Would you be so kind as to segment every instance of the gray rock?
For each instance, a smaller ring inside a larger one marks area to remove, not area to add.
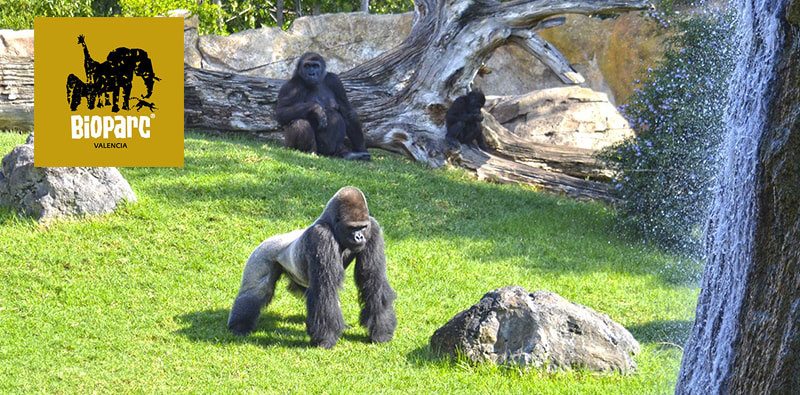
[[[0,57],[33,57],[34,49],[34,30],[8,30],[2,29],[0,32]]]
[[[606,316],[584,306],[569,302],[556,294],[544,291],[529,293],[518,285],[490,291],[475,305],[461,312],[434,333],[430,340],[431,348],[437,352],[453,355],[459,352],[474,362],[491,362],[499,364],[516,364],[526,367],[543,367],[553,370],[579,367],[592,370],[630,372],[637,369],[631,355],[639,352],[639,344],[626,329]]]
[[[117,208],[123,200],[136,201],[136,197],[130,186],[115,167],[34,167],[34,155],[33,134],[28,139],[29,143],[23,144],[16,147],[2,159],[2,171],[0,171],[0,205],[14,207],[18,212],[42,220],[70,216],[98,215],[110,212]]]
[[[609,100],[606,94],[578,86],[567,87],[544,89],[517,96],[509,96],[488,98],[486,108],[499,122],[515,135],[523,140],[537,143],[595,150],[600,150],[635,135],[628,123]]]
[[[168,16],[171,17],[180,17],[184,18],[184,63],[192,67],[199,68],[201,67],[202,58],[199,51],[198,46],[199,35],[198,31],[199,23],[199,17],[196,15],[192,15],[188,10],[182,9],[169,11]]]
[[[287,79],[291,77],[297,58],[304,53],[310,51],[317,52],[326,59],[328,71],[339,73],[354,67],[400,44],[410,32],[412,13],[389,15],[354,13],[328,14],[297,18],[287,32],[277,28],[264,28],[247,30],[226,36],[208,35],[196,37],[196,29],[185,28],[185,63],[195,66],[199,58],[201,68],[229,72],[236,72],[256,76]]]

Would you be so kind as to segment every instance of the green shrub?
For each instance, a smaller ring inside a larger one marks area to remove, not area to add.
[[[728,79],[732,66],[732,44],[729,38],[732,31],[732,19],[720,10],[707,10],[696,12],[674,22],[668,21],[662,15],[654,15],[678,30],[669,40],[664,62],[657,68],[649,71],[648,78],[621,109],[637,133],[637,137],[625,141],[605,151],[600,157],[617,173],[612,194],[619,199],[618,209],[621,225],[646,240],[689,253],[698,253],[715,168],[715,152],[720,140],[728,91]]]
[[[144,17],[166,15],[169,10],[185,9],[199,16],[199,26],[200,34],[227,34],[253,28],[276,25],[274,3],[254,0],[226,0],[217,5],[210,1],[184,0],[163,0],[159,1],[137,0],[80,0],[76,1],[56,0],[41,1],[31,0],[0,0],[0,29],[32,29],[34,17],[109,17],[113,16]],[[301,15],[310,15],[314,12],[327,13],[360,11],[360,0],[344,0],[308,1],[300,1]],[[400,0],[376,1],[372,0],[370,6],[370,13],[397,13],[413,10],[413,0]],[[289,0],[284,2],[284,28],[287,28],[298,15],[296,11],[297,2]]]
[[[92,0],[79,0],[75,1],[63,0],[50,0],[46,1],[34,0],[0,0],[0,29],[11,29],[16,30],[29,29],[33,29],[34,18],[39,16],[60,17],[81,17],[93,15],[92,4]]]
[[[118,0],[119,16],[148,17],[162,15],[166,15],[169,11],[177,9],[184,9],[188,10],[199,17],[199,34],[223,34],[227,32],[225,28],[224,19],[226,14],[220,6],[215,5],[210,1],[205,1],[201,3],[195,0],[164,0],[155,2],[147,0]]]

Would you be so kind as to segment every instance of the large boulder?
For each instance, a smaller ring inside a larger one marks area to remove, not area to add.
[[[537,143],[586,149],[597,151],[623,140],[634,136],[634,132],[627,121],[609,101],[606,94],[578,86],[564,87],[539,90],[522,95],[489,98],[486,108],[501,124],[518,137],[524,140]]]
[[[511,286],[490,291],[476,304],[458,314],[434,333],[430,340],[431,348],[437,352],[453,355],[461,353],[474,362],[491,362],[499,364],[515,364],[527,367],[545,367],[551,370],[579,367],[592,370],[629,372],[637,369],[631,355],[639,352],[639,344],[626,329],[606,316],[584,306],[569,302],[556,294],[543,291],[528,293],[523,287]]]
[[[34,152],[33,139],[29,138],[26,143],[16,147],[2,159],[2,171],[0,171],[0,205],[13,207],[20,213],[42,220],[70,216],[98,215],[113,211],[124,201],[135,201],[136,197],[130,186],[115,167],[34,167]]]

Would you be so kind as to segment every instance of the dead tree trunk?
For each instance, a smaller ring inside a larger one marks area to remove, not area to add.
[[[284,18],[283,11],[284,13],[284,0],[277,0],[276,7],[276,23],[277,27],[281,29],[283,28]]]
[[[516,160],[525,149],[535,153],[536,148],[521,141],[507,141],[509,133],[486,112],[484,130],[494,130],[489,141],[494,153],[479,152],[465,146],[458,152],[449,151],[444,143],[444,117],[449,104],[458,96],[466,92],[480,67],[497,47],[508,44],[519,45],[538,58],[568,84],[582,83],[583,79],[554,47],[536,35],[533,31],[562,24],[564,18],[552,18],[566,13],[589,14],[610,13],[646,9],[651,6],[644,0],[595,0],[570,1],[521,0],[502,3],[492,0],[416,0],[412,30],[408,37],[396,48],[341,74],[349,96],[360,114],[369,146],[401,153],[437,167],[449,162],[475,170],[481,176],[504,182],[522,182],[540,185],[577,197],[604,198],[606,187],[602,184],[530,166]],[[283,81],[201,70],[186,67],[186,125],[192,127],[257,131],[277,130],[273,109],[278,89]],[[590,156],[579,161],[594,161]]]
[[[34,74],[32,58],[26,57],[10,57],[0,56],[0,129],[21,130],[30,130],[33,126],[33,108]]]

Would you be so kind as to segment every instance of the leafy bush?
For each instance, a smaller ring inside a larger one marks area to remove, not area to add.
[[[56,0],[41,1],[29,0],[0,0],[0,29],[33,29],[33,17],[65,17],[120,16],[143,17],[166,15],[168,11],[176,9],[185,9],[199,16],[201,34],[227,34],[253,28],[276,25],[274,2],[267,2],[255,0],[222,0],[218,5],[211,1],[183,0],[162,0],[158,1],[140,0],[80,0],[76,1]],[[284,29],[299,15],[296,11],[299,3],[301,16],[315,13],[351,12],[360,10],[360,0],[333,0],[299,1],[285,0],[284,5]],[[413,0],[393,0],[379,1],[371,0],[370,5],[370,13],[395,13],[413,10]]]
[[[655,70],[649,69],[648,79],[635,91],[628,104],[620,108],[637,133],[637,137],[625,141],[605,151],[600,157],[617,173],[612,194],[619,199],[618,209],[623,226],[648,240],[689,253],[697,253],[702,240],[700,236],[710,196],[711,180],[715,171],[714,153],[720,141],[728,89],[728,80],[732,67],[733,48],[730,39],[733,19],[722,11],[707,9],[669,23],[678,32],[669,39],[663,63]],[[664,18],[663,14],[655,17]]]
[[[195,0],[162,0],[157,2],[146,0],[118,0],[119,16],[151,17],[150,16],[166,15],[169,11],[177,9],[184,9],[188,10],[199,17],[199,26],[200,34],[222,34],[226,33],[224,19],[227,15],[220,6],[214,4],[210,1],[199,2]]]
[[[92,16],[92,0],[79,0],[75,1],[63,0],[51,0],[47,1],[31,0],[0,0],[0,29],[14,29],[12,30],[33,29],[34,17],[40,16],[61,17],[73,17]]]

